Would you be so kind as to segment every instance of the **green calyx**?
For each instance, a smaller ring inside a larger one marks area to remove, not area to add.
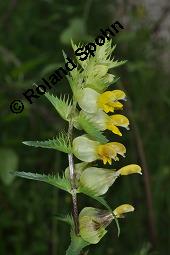
[[[81,211],[79,215],[80,233],[81,237],[86,241],[92,244],[94,244],[98,243],[101,239],[107,232],[105,228],[112,222],[113,218],[113,214],[107,211],[94,208],[90,207],[86,207]]]

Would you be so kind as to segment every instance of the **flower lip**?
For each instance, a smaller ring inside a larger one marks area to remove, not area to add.
[[[115,108],[117,110],[122,110],[123,106],[119,101],[120,100],[125,100],[126,96],[124,92],[121,90],[114,90],[112,91],[107,91],[101,94],[98,98],[98,102],[97,102],[99,107],[105,111],[106,113],[110,112],[114,112]]]
[[[116,142],[111,142],[103,145],[99,145],[97,149],[97,153],[98,153],[100,159],[104,161],[102,162],[105,164],[108,162],[111,166],[112,160],[112,159],[116,161],[117,160],[118,160],[117,154],[118,154],[124,157],[125,152],[126,154],[126,149],[124,145],[120,143]]]
[[[140,166],[135,164],[131,164],[126,166],[125,166],[119,169],[117,172],[119,172],[120,175],[127,175],[136,173],[141,174],[143,173],[141,172],[142,170]]]
[[[111,121],[109,122],[112,122],[113,125],[123,127],[127,129],[128,129],[129,123],[129,122],[128,118],[123,115],[119,114],[115,114],[110,116]]]
[[[134,211],[134,207],[132,205],[128,204],[124,204],[119,206],[113,211],[113,212],[116,217],[119,218],[123,218],[124,217],[124,213],[133,212]]]

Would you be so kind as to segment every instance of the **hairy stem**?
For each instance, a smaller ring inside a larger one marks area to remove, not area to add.
[[[73,155],[71,152],[69,155],[68,153],[69,168],[70,178],[72,190],[72,194],[73,210],[73,216],[75,228],[75,234],[78,235],[79,235],[79,226],[78,213],[77,196],[75,179],[74,162]],[[68,136],[71,141],[72,140],[73,126],[72,120],[69,121]]]

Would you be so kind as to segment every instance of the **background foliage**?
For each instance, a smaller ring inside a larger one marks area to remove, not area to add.
[[[170,94],[168,64],[169,51],[170,47],[168,37],[160,37],[162,27],[161,22],[165,22],[168,11],[163,9],[158,17],[152,21],[149,11],[144,4],[137,1],[107,1],[95,0],[81,1],[55,0],[21,1],[0,1],[0,68],[1,72],[0,109],[1,113],[0,124],[1,128],[0,143],[0,176],[1,180],[0,191],[0,254],[18,255],[63,254],[69,243],[69,228],[56,220],[54,215],[58,213],[67,213],[71,207],[71,200],[67,194],[44,183],[36,183],[12,177],[8,172],[13,170],[28,171],[35,171],[41,173],[62,172],[67,166],[66,155],[48,150],[29,148],[20,143],[24,140],[41,140],[52,137],[61,130],[67,128],[65,122],[61,120],[47,100],[42,97],[32,105],[27,103],[24,112],[20,114],[12,114],[9,109],[10,102],[16,98],[20,98],[23,91],[31,87],[34,82],[38,82],[44,76],[64,64],[62,49],[72,57],[70,42],[71,37],[75,42],[91,42],[99,32],[100,28],[106,28],[118,19],[125,27],[113,40],[117,45],[115,57],[129,60],[126,65],[117,69],[117,73],[121,78],[116,86],[125,88],[128,95],[128,114],[132,121],[131,132],[125,132],[122,141],[127,147],[127,158],[114,166],[116,167],[135,162],[141,164],[146,171],[148,169],[150,180],[148,187],[148,176],[143,174],[143,180],[137,176],[122,178],[109,190],[108,200],[116,206],[127,201],[135,205],[137,211],[122,223],[121,234],[117,240],[116,228],[112,226],[109,232],[99,245],[91,248],[91,254],[138,255],[155,254],[163,255],[168,253],[170,233],[170,206],[168,202],[170,191],[170,157],[169,142],[170,124],[169,120]],[[68,84],[65,79],[52,91],[57,95],[61,93],[69,94]],[[84,197],[79,200],[80,209],[86,206],[94,205],[94,202]],[[149,194],[147,187],[151,191],[152,197],[147,204]]]

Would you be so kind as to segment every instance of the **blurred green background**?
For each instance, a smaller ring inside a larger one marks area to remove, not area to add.
[[[57,213],[68,213],[71,208],[71,200],[68,195],[45,184],[16,178],[8,173],[13,170],[28,171],[43,173],[62,172],[67,166],[67,156],[61,153],[53,151],[26,147],[21,142],[25,140],[41,140],[55,136],[59,131],[67,128],[67,123],[61,120],[47,100],[42,97],[33,104],[25,103],[25,109],[22,114],[14,114],[10,112],[9,105],[14,98],[21,98],[22,92],[31,87],[34,82],[38,82],[42,77],[64,64],[62,50],[70,56],[74,55],[69,43],[71,38],[76,42],[91,42],[98,34],[100,29],[108,27],[117,20],[125,27],[113,40],[113,44],[118,44],[114,55],[118,59],[128,59],[127,64],[111,72],[121,77],[116,87],[123,88],[129,97],[125,110],[131,121],[131,132],[124,132],[121,139],[127,148],[127,158],[119,161],[120,166],[132,163],[137,163],[141,165],[144,173],[141,177],[137,175],[121,178],[112,186],[107,195],[108,202],[114,207],[126,202],[134,204],[137,211],[120,222],[121,228],[121,234],[118,240],[115,224],[109,227],[109,232],[97,246],[91,246],[89,254],[100,255],[106,254],[121,255],[145,255],[150,254],[161,255],[170,254],[170,205],[169,201],[170,193],[170,151],[169,147],[170,129],[170,75],[169,71],[170,53],[169,17],[170,13],[169,1],[162,2],[149,0],[142,2],[138,1],[90,0],[83,1],[73,0],[43,0],[31,1],[7,0],[0,2],[0,71],[1,75],[0,88],[0,190],[0,255],[63,255],[69,244],[69,228],[63,223],[57,222],[53,216]],[[54,94],[69,94],[70,90],[67,82],[64,78],[53,91]],[[88,206],[102,206],[82,195],[79,199],[79,209]]]

